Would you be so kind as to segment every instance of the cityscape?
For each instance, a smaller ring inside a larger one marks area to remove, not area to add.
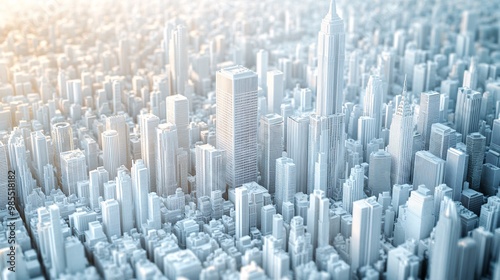
[[[263,0],[257,1],[231,0],[101,0],[1,0],[0,5],[0,278],[6,280],[28,279],[247,280],[285,279],[312,280],[500,279],[500,0]]]

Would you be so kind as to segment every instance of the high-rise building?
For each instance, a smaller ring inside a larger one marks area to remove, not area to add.
[[[267,51],[262,49],[257,52],[256,57],[256,69],[258,77],[258,86],[261,87],[264,92],[267,92],[267,79],[268,71],[267,73],[268,65],[269,55]],[[270,113],[273,111],[268,109],[268,112]]]
[[[406,248],[402,246],[397,246],[399,247],[389,250],[388,254],[387,273],[387,280],[403,280],[412,277],[416,279],[418,278],[419,268],[419,258]]]
[[[115,178],[117,174],[117,170],[121,165],[120,163],[119,136],[116,130],[106,130],[101,135],[102,139],[103,155],[103,163],[104,167],[109,173],[111,179]]]
[[[312,256],[313,250],[311,242],[311,234],[305,230],[303,218],[299,216],[292,217],[290,224],[290,232],[288,240],[288,251],[290,258],[292,267],[296,267],[307,263],[312,261]]]
[[[275,189],[276,165],[276,161],[280,156],[283,151],[282,142],[282,132],[283,121],[282,117],[277,114],[268,114],[261,117],[260,122],[259,145],[259,169],[261,177],[261,184],[268,190],[270,194],[275,194]]]
[[[102,215],[103,229],[109,241],[111,241],[113,236],[120,237],[122,232],[121,225],[121,221],[120,206],[118,202],[114,199],[111,199],[101,202]]]
[[[268,105],[267,112],[270,113],[277,113],[277,114],[281,112],[281,104],[283,100],[284,92],[284,75],[282,71],[277,70],[267,71],[267,97]]]
[[[382,127],[382,107],[384,100],[384,94],[383,81],[379,76],[371,75],[368,81],[364,98],[363,106],[363,115],[369,117],[374,118],[375,122],[374,128],[375,134],[374,138],[378,138]],[[358,140],[359,138],[359,132],[358,134]]]
[[[297,192],[310,193],[313,191],[308,189],[308,182],[307,178],[308,174],[308,153],[309,121],[309,117],[297,116],[292,116],[287,119],[288,125],[286,147],[287,154],[293,161],[296,167],[296,180]]]
[[[467,180],[469,183],[471,188],[477,190],[479,189],[481,180],[481,175],[483,167],[484,158],[486,142],[486,137],[485,137],[479,133],[472,133],[467,135],[466,142],[467,149],[467,153],[469,156],[467,176]]]
[[[406,95],[406,84],[405,84],[401,101],[393,117],[390,129],[389,144],[387,147],[387,151],[391,154],[392,159],[391,170],[391,180],[392,184],[405,184],[410,183],[412,153],[413,137],[413,113],[411,107],[410,101]]]
[[[320,116],[327,116],[342,112],[343,98],[343,86],[344,64],[345,57],[344,53],[345,47],[345,39],[344,22],[337,14],[335,1],[331,1],[329,10],[327,15],[323,18],[318,36],[317,54],[318,64],[316,114]]]
[[[178,94],[174,95],[166,97],[166,108],[167,116],[166,118],[167,122],[174,124],[176,126],[178,138],[178,147],[186,150],[190,148],[189,125],[189,101],[185,96]]]
[[[66,261],[64,249],[64,242],[60,219],[60,211],[59,206],[54,204],[48,207],[48,211],[50,216],[49,243],[51,270],[51,274],[56,277],[65,271],[66,267]]]
[[[296,192],[297,183],[296,174],[296,166],[291,158],[288,158],[286,153],[283,151],[283,156],[275,160],[276,169],[275,192],[275,200],[276,206],[278,213],[282,213],[282,206],[284,202],[293,202],[293,198]]]
[[[133,197],[136,226],[139,230],[142,230],[142,225],[147,223],[148,211],[148,195],[150,187],[150,183],[149,172],[143,160],[137,160],[132,167],[131,173],[132,185],[132,191]]]
[[[455,112],[455,128],[458,132],[462,134],[462,141],[466,141],[466,137],[471,133],[479,131],[479,125],[481,104],[482,96],[479,92],[471,90],[470,88],[461,87],[458,91],[457,96],[457,100]]]
[[[456,205],[450,198],[445,197],[442,205],[442,209],[436,228],[433,252],[429,261],[430,265],[429,279],[433,280],[442,279],[455,279],[456,275],[457,256],[458,250],[457,243],[460,237],[461,227],[460,221],[456,207]]]
[[[424,185],[433,193],[436,186],[440,185],[444,181],[445,167],[446,162],[442,159],[434,155],[428,151],[418,151],[415,155],[415,159],[413,177],[413,185],[416,186]]]
[[[132,182],[131,178],[126,169],[119,169],[116,180],[116,194],[117,200],[120,206],[120,214],[122,230],[122,234],[125,233],[129,233],[132,228],[136,227],[135,222],[134,208],[133,197]]]
[[[343,197],[342,201],[344,209],[349,213],[353,214],[352,213],[353,202],[364,198],[364,172],[363,167],[357,165],[351,169],[351,173],[349,178],[345,180],[343,192]]]
[[[34,166],[36,170],[36,176],[40,186],[45,190],[44,179],[43,181],[44,176],[43,172],[44,170],[44,166],[51,162],[49,154],[47,139],[45,135],[41,131],[31,132],[31,144],[33,152]]]
[[[217,99],[216,116],[217,121],[216,132],[217,148],[226,151],[226,183],[232,188],[242,185],[244,183],[255,181],[257,177],[257,129],[258,125],[257,114],[257,105],[258,101],[257,92],[257,75],[247,68],[240,66],[233,66],[221,70],[217,72],[216,81],[216,91]]]
[[[345,124],[345,117],[342,112],[343,98],[343,84],[345,37],[344,24],[342,19],[337,15],[335,1],[331,1],[327,15],[323,18],[318,36],[317,59],[318,59],[317,76],[317,89],[316,110],[315,114],[311,115],[309,135],[308,168],[308,190],[313,191],[315,182],[315,164],[318,160],[319,153],[324,153],[326,157],[327,169],[327,196],[340,199],[342,191],[341,181],[344,177],[345,168],[344,166],[345,146],[344,148],[345,134],[344,130]]]
[[[235,189],[235,209],[236,213],[235,224],[236,229],[235,238],[238,240],[244,236],[248,235],[250,231],[249,220],[249,197],[247,187],[243,186]]]
[[[476,243],[477,247],[477,255],[475,269],[475,279],[479,279],[484,276],[486,276],[489,270],[490,264],[490,256],[492,247],[493,239],[493,234],[487,230],[482,227],[478,227],[472,231],[472,237]]]
[[[88,180],[88,175],[86,161],[83,152],[78,149],[74,150],[61,153],[61,168],[62,184],[63,192],[68,196],[72,194],[77,194],[77,182],[79,181]]]
[[[456,131],[453,129],[443,124],[439,123],[434,123],[431,127],[431,131],[429,143],[429,152],[442,159],[447,160],[447,153],[449,148],[455,148],[457,141]]]
[[[461,199],[461,195],[464,181],[466,180],[468,167],[469,158],[468,154],[458,149],[453,148],[449,148],[447,152],[446,162],[445,181],[444,181],[453,191],[453,195],[452,197],[454,201],[458,201]]]
[[[470,237],[466,237],[458,240],[458,247],[457,266],[456,279],[465,280],[474,278],[475,266],[477,255],[477,247],[476,243],[474,239]]]
[[[59,171],[61,166],[60,159],[60,154],[63,152],[69,151],[74,149],[73,132],[71,127],[69,123],[65,122],[61,122],[53,125],[52,128],[52,140],[54,144],[54,159],[55,165]]]
[[[434,202],[433,193],[429,189],[422,185],[419,185],[417,190],[412,191],[407,203],[408,208],[406,213],[407,217],[406,230],[406,239],[412,238],[416,241],[429,237],[435,222],[434,209]]]
[[[431,128],[434,123],[438,123],[440,120],[440,93],[433,91],[429,91],[427,92],[422,92],[420,96],[420,106],[419,113],[418,117],[417,130],[422,136],[424,141],[425,149],[429,149],[429,145],[431,133]]]
[[[106,130],[115,130],[118,134],[118,139],[119,151],[118,155],[119,162],[119,166],[123,165],[128,168],[132,167],[131,166],[131,158],[129,154],[130,148],[130,144],[129,135],[130,137],[129,127],[126,121],[124,113],[106,118]],[[114,176],[110,177],[114,179]]]
[[[147,169],[149,173],[149,185],[152,192],[156,192],[156,157],[157,141],[156,128],[159,124],[160,120],[157,116],[147,113],[149,114],[142,114],[138,116],[139,120],[139,125],[141,137],[141,156]]]
[[[320,247],[328,245],[329,239],[329,199],[325,197],[325,192],[319,189],[315,189],[313,193],[310,194],[310,200],[309,207],[307,213],[307,232],[311,234],[311,242],[313,250],[313,255],[315,255],[316,249]]]
[[[371,195],[378,197],[379,194],[391,190],[391,155],[386,151],[379,149],[378,151],[371,153],[370,157],[370,161],[368,175],[368,188],[372,191]]]
[[[216,148],[208,144],[197,145],[195,149],[196,155],[196,191],[197,197],[210,196],[212,191],[220,190],[222,194],[226,191],[225,184],[225,151],[216,149]]]
[[[188,78],[188,56],[187,52],[188,48],[187,43],[188,35],[185,26],[179,25],[172,30],[169,45],[169,54],[170,74],[172,83],[172,87],[170,92],[177,94],[186,95],[185,86],[187,82]]]
[[[382,210],[382,206],[377,202],[375,197],[371,197],[353,202],[352,228],[352,233],[350,247],[351,269],[354,273],[357,269],[366,265],[374,264],[377,260],[379,256]]]
[[[156,130],[157,136],[156,163],[156,180],[157,192],[159,196],[166,197],[175,193],[175,191],[178,185],[177,178],[177,167],[176,156],[178,147],[178,143],[176,127],[174,124],[169,123],[159,124]]]

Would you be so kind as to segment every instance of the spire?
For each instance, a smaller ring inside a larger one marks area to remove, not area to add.
[[[402,95],[404,96],[407,92],[407,75],[405,74],[404,82],[403,86],[403,90]]]
[[[336,16],[336,5],[335,0],[331,0],[330,3],[329,10],[329,14],[333,17],[335,14]]]

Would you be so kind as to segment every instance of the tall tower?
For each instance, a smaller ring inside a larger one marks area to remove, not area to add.
[[[136,227],[140,230],[142,230],[142,224],[147,223],[148,211],[148,197],[150,181],[149,172],[143,160],[137,160],[132,167],[131,173],[132,185],[132,190],[134,201],[134,209],[135,213]]]
[[[261,185],[268,189],[270,194],[275,194],[276,160],[279,158],[283,151],[282,140],[282,131],[283,121],[282,117],[276,114],[268,114],[261,117],[260,122],[259,145],[259,169],[261,177]]]
[[[418,118],[417,130],[422,136],[425,143],[425,149],[429,149],[429,143],[431,132],[431,126],[435,123],[439,122],[440,118],[439,107],[440,109],[440,93],[432,91],[421,93],[420,102],[420,110]]]
[[[295,174],[296,172],[296,166],[291,158],[288,158],[286,152],[283,152],[283,155],[275,161],[276,168],[276,172],[275,189],[276,190],[275,197],[276,206],[279,213],[282,213],[282,204],[285,202],[293,202],[293,198],[296,192],[296,182],[297,182]]]
[[[391,184],[405,184],[410,183],[411,162],[412,158],[413,134],[413,114],[410,103],[406,94],[406,80],[405,82],[402,99],[393,117],[390,129],[389,143],[387,150],[391,155],[392,159],[391,170]]]
[[[377,260],[379,255],[382,212],[383,208],[376,200],[373,196],[369,198],[356,201],[353,204],[352,236],[351,239],[351,248],[350,252],[351,256],[351,267],[352,271],[356,271],[359,268],[366,265],[372,264]]]
[[[86,161],[83,152],[78,149],[74,150],[61,153],[61,167],[62,185],[64,193],[68,196],[72,194],[77,194],[77,181],[88,180],[88,175]]]
[[[384,93],[383,84],[382,79],[378,76],[371,75],[368,81],[364,98],[363,109],[363,115],[375,119],[375,137],[373,138],[378,138],[381,130],[382,118],[382,108]]]
[[[343,78],[345,54],[345,36],[343,20],[337,15],[335,1],[332,0],[327,15],[323,18],[318,36],[318,46],[317,50],[318,66],[316,111],[310,119],[308,162],[308,190],[314,190],[315,174],[315,164],[318,160],[319,153],[324,153],[326,157],[327,169],[327,196],[340,200],[342,191],[340,181],[344,178],[345,136],[345,117],[342,112],[343,98]]]
[[[156,147],[157,143],[156,132],[156,128],[159,124],[160,120],[156,115],[148,113],[149,114],[143,114],[139,116],[139,121],[141,137],[141,155],[145,165],[149,173],[149,184],[151,192],[156,192]]]
[[[175,125],[177,129],[178,140],[179,148],[182,148],[186,150],[189,149],[190,144],[189,129],[189,102],[186,96],[178,94],[166,97],[166,103],[167,121]]]
[[[54,150],[54,155],[55,165],[60,171],[60,154],[63,152],[69,151],[74,149],[73,136],[73,132],[71,127],[69,123],[65,122],[61,122],[53,125],[52,130],[52,140],[54,144],[55,149]]]
[[[51,263],[51,269],[53,272],[55,277],[64,272],[66,268],[66,261],[64,249],[64,242],[62,230],[61,228],[59,207],[55,204],[48,207],[48,209],[50,216],[50,223],[51,223],[49,236],[50,240],[49,240]]]
[[[449,148],[447,151],[446,167],[445,174],[445,181],[446,185],[452,189],[452,197],[454,201],[460,201],[463,186],[463,182],[465,181],[467,174],[469,158],[469,155],[463,151],[453,148]]]
[[[130,146],[129,137],[129,127],[126,122],[125,115],[121,114],[106,118],[106,130],[114,130],[118,133],[118,137],[119,153],[117,156],[119,159],[119,166],[123,165],[130,169],[131,165],[131,159],[129,155]],[[110,177],[114,179],[114,176]]]
[[[208,144],[197,145],[195,150],[196,154],[196,192],[198,198],[205,196],[211,197],[211,192],[218,190],[224,193],[225,191],[225,152],[214,147]]]
[[[172,85],[171,92],[178,94],[185,95],[185,85],[187,81],[188,71],[187,37],[186,29],[183,25],[179,25],[172,31],[169,48],[169,59]]]
[[[178,147],[178,143],[176,126],[170,123],[159,124],[157,128],[157,139],[156,162],[156,178],[157,192],[159,196],[166,197],[175,193],[177,186],[176,170],[177,166],[176,161],[176,154]]]
[[[455,114],[455,123],[457,132],[462,133],[462,141],[465,141],[467,136],[471,133],[479,131],[479,125],[480,115],[482,96],[479,92],[466,88],[461,87],[458,91],[457,96],[457,100]]]
[[[296,178],[297,192],[310,193],[307,188],[308,160],[309,117],[292,116],[287,119],[288,126],[287,131],[286,151],[288,155],[293,161],[296,166]]]
[[[117,168],[120,167],[119,154],[120,153],[119,148],[119,136],[116,130],[108,130],[101,133],[102,137],[103,157],[103,163],[104,167],[109,173],[111,179],[115,178],[117,174]]]
[[[481,175],[483,167],[485,149],[486,141],[486,137],[477,132],[467,135],[466,139],[467,153],[469,156],[467,180],[470,184],[470,187],[475,190],[479,190],[481,179]]]
[[[243,186],[235,189],[235,209],[236,213],[235,226],[235,237],[238,241],[242,237],[248,235],[249,233],[249,196],[247,187]]]
[[[456,204],[448,197],[444,197],[444,201],[442,203],[442,210],[436,227],[433,253],[430,260],[430,280],[445,279],[455,279],[458,246],[457,243],[460,237],[461,228],[460,219],[456,208]]]
[[[216,134],[217,148],[226,151],[227,158],[226,173],[226,184],[233,188],[249,182],[256,181],[257,177],[257,131],[258,127],[257,110],[258,99],[257,84],[257,75],[252,71],[242,66],[232,66],[221,70],[217,72],[216,81],[216,97],[217,101],[216,116]]]
[[[338,113],[342,113],[343,97],[343,82],[345,51],[345,40],[344,21],[336,14],[336,5],[334,0],[332,0],[329,9],[328,14],[323,18],[318,36],[318,54],[317,52],[318,65],[316,113],[321,116],[327,116]]]

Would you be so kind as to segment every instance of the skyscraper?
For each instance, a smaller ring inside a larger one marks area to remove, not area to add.
[[[343,97],[343,85],[345,41],[344,22],[337,14],[335,1],[331,0],[328,14],[323,18],[318,36],[317,52],[318,62],[317,94],[316,109],[316,114],[320,116],[327,116],[338,113],[342,113]]]
[[[208,144],[197,145],[195,149],[196,155],[196,189],[197,197],[208,196],[210,197],[212,191],[220,190],[223,194],[226,191],[225,186],[225,152],[214,147]]]
[[[379,76],[371,75],[368,81],[364,98],[363,106],[363,115],[375,119],[375,123],[374,127],[375,131],[375,135],[374,138],[378,138],[381,129],[382,119],[382,108],[384,93],[383,84],[382,80]]]
[[[171,32],[171,36],[169,44],[169,54],[170,72],[172,84],[171,92],[177,94],[185,95],[185,85],[187,81],[188,77],[188,66],[187,41],[188,37],[185,26],[179,25]]]
[[[107,130],[102,133],[103,161],[104,168],[109,172],[111,180],[115,178],[117,173],[117,168],[121,166],[119,152],[120,154],[119,145],[119,136],[116,130]]]
[[[413,137],[413,114],[410,103],[406,94],[406,85],[405,83],[401,101],[393,117],[390,129],[389,144],[387,147],[387,151],[391,154],[392,159],[391,170],[391,178],[392,184],[405,184],[410,183],[412,153]]]
[[[119,166],[123,165],[128,168],[132,167],[131,166],[131,159],[129,155],[130,148],[129,135],[130,137],[129,127],[126,121],[124,113],[106,118],[106,130],[115,130],[118,134],[118,140],[119,152],[117,156],[119,160]],[[113,176],[110,178],[115,178],[116,174]]]
[[[257,105],[258,101],[257,92],[257,75],[247,68],[240,66],[233,66],[217,71],[216,82],[217,107],[216,112],[217,119],[216,132],[217,148],[226,151],[226,183],[232,188],[242,185],[244,183],[255,181],[257,177],[257,129],[258,125],[257,114]]]
[[[467,173],[469,161],[469,155],[461,150],[453,148],[449,148],[447,152],[446,166],[445,177],[445,183],[451,188],[453,193],[452,197],[454,201],[460,201],[462,192],[463,184],[467,176]]]
[[[385,191],[391,191],[391,155],[386,151],[380,149],[376,152],[373,152],[370,156],[370,160],[368,176],[368,188],[372,191],[372,195],[378,197],[379,194]]]
[[[132,191],[133,197],[136,226],[139,230],[142,230],[142,225],[147,223],[148,211],[148,197],[150,181],[149,176],[149,172],[143,160],[137,160],[132,167],[131,173],[132,185]]]
[[[420,108],[418,117],[417,130],[423,137],[425,149],[429,149],[429,142],[431,134],[431,128],[433,124],[439,122],[440,118],[440,110],[439,112],[440,104],[440,93],[432,91],[422,92],[420,96]]]
[[[174,95],[166,97],[166,108],[167,116],[166,120],[176,126],[178,138],[178,142],[179,148],[182,148],[186,150],[190,148],[189,126],[189,101],[185,96],[178,94]]]
[[[284,79],[283,72],[277,70],[267,71],[267,95],[268,107],[267,109],[268,113],[280,113],[281,109],[281,104],[283,99],[284,91]]]
[[[244,236],[248,235],[250,227],[249,224],[249,197],[247,187],[243,186],[235,189],[235,207],[236,215],[235,222],[236,230],[235,237],[237,240]]]
[[[429,189],[422,185],[420,185],[417,190],[412,191],[407,203],[407,209],[406,239],[411,238],[417,241],[428,237],[431,232],[435,222],[434,209],[434,202],[433,193]]]
[[[310,202],[309,207],[307,213],[307,230],[311,235],[311,242],[313,249],[313,255],[315,255],[316,249],[320,247],[328,245],[329,239],[329,221],[328,219],[329,199],[325,197],[325,192],[319,189],[315,189],[313,193],[310,194]]]
[[[328,13],[323,19],[321,25],[321,29],[318,34],[318,45],[317,52],[318,65],[316,111],[310,119],[308,162],[308,191],[314,189],[315,178],[315,164],[318,160],[318,153],[324,153],[326,157],[327,169],[327,196],[340,199],[342,190],[340,180],[344,178],[345,134],[345,117],[342,112],[343,98],[343,78],[345,54],[344,55],[345,43],[344,21],[337,15],[335,1],[331,1]]]
[[[455,127],[457,131],[462,134],[462,141],[465,141],[467,136],[471,133],[479,131],[479,126],[480,114],[482,95],[478,92],[465,87],[461,87],[458,91],[457,96],[457,100],[455,112]]]
[[[276,207],[279,213],[282,213],[282,204],[285,202],[293,202],[293,198],[296,192],[296,181],[297,183],[296,174],[296,166],[291,158],[288,158],[286,153],[283,151],[283,155],[275,161],[276,168],[276,172],[275,189],[276,190],[275,197]]]
[[[359,268],[366,265],[373,264],[379,257],[380,238],[382,215],[382,206],[377,202],[375,197],[372,197],[360,200],[353,202],[353,209],[352,232],[350,253],[351,261],[351,269],[354,273]]]
[[[119,169],[116,180],[116,195],[120,208],[120,214],[122,229],[122,233],[129,233],[135,226],[134,206],[133,199],[132,182],[131,178],[126,169]]]
[[[52,140],[54,144],[54,157],[56,168],[57,166],[59,171],[61,166],[60,163],[60,154],[63,152],[69,151],[74,149],[73,134],[72,128],[69,123],[65,122],[61,122],[53,125],[52,128]]]
[[[456,131],[453,129],[443,124],[439,123],[434,123],[431,127],[431,131],[429,143],[429,151],[436,156],[440,157],[442,159],[446,160],[448,148],[452,148],[456,146],[457,140]],[[459,141],[462,139],[458,139]]]
[[[472,133],[467,136],[466,141],[467,149],[467,153],[469,156],[467,179],[472,189],[478,190],[480,186],[481,179],[481,175],[483,167],[484,158],[486,141],[486,137],[485,137],[479,133]]]
[[[159,196],[166,197],[175,193],[175,191],[178,185],[177,178],[177,172],[176,155],[178,147],[178,143],[176,127],[174,124],[169,123],[159,124],[156,130],[157,136],[156,163],[156,180],[157,192]]]
[[[461,226],[456,205],[450,198],[445,197],[442,206],[443,212],[442,210],[436,227],[435,234],[434,246],[430,261],[430,273],[429,280],[448,279],[455,279],[456,273],[457,251],[457,243],[460,237]]]
[[[66,195],[77,194],[77,181],[88,180],[88,175],[86,162],[84,154],[78,149],[75,150],[69,151],[61,153],[61,166],[62,186],[63,190]]]
[[[433,193],[436,186],[440,185],[444,181],[445,167],[445,161],[442,159],[434,155],[428,151],[418,151],[415,155],[415,159],[413,177],[413,185],[416,186],[424,185]]]
[[[152,192],[156,192],[156,148],[157,143],[156,128],[159,124],[160,120],[157,116],[147,113],[149,114],[142,114],[138,116],[139,120],[139,124],[141,136],[141,156],[148,171],[149,175],[149,185]]]
[[[261,177],[261,184],[268,190],[270,194],[275,194],[275,189],[276,165],[276,161],[280,156],[283,151],[282,142],[282,132],[283,121],[282,117],[277,114],[268,114],[261,117],[260,122],[259,145],[259,169]]]
[[[113,236],[120,237],[122,230],[121,224],[120,205],[115,199],[112,199],[101,202],[102,216],[103,228],[109,242]]]
[[[308,182],[307,178],[308,172],[308,150],[309,118],[300,116],[292,116],[286,119],[288,123],[287,134],[287,145],[286,149],[288,157],[292,158],[296,168],[296,180],[297,192],[309,193],[313,191],[308,189]]]

